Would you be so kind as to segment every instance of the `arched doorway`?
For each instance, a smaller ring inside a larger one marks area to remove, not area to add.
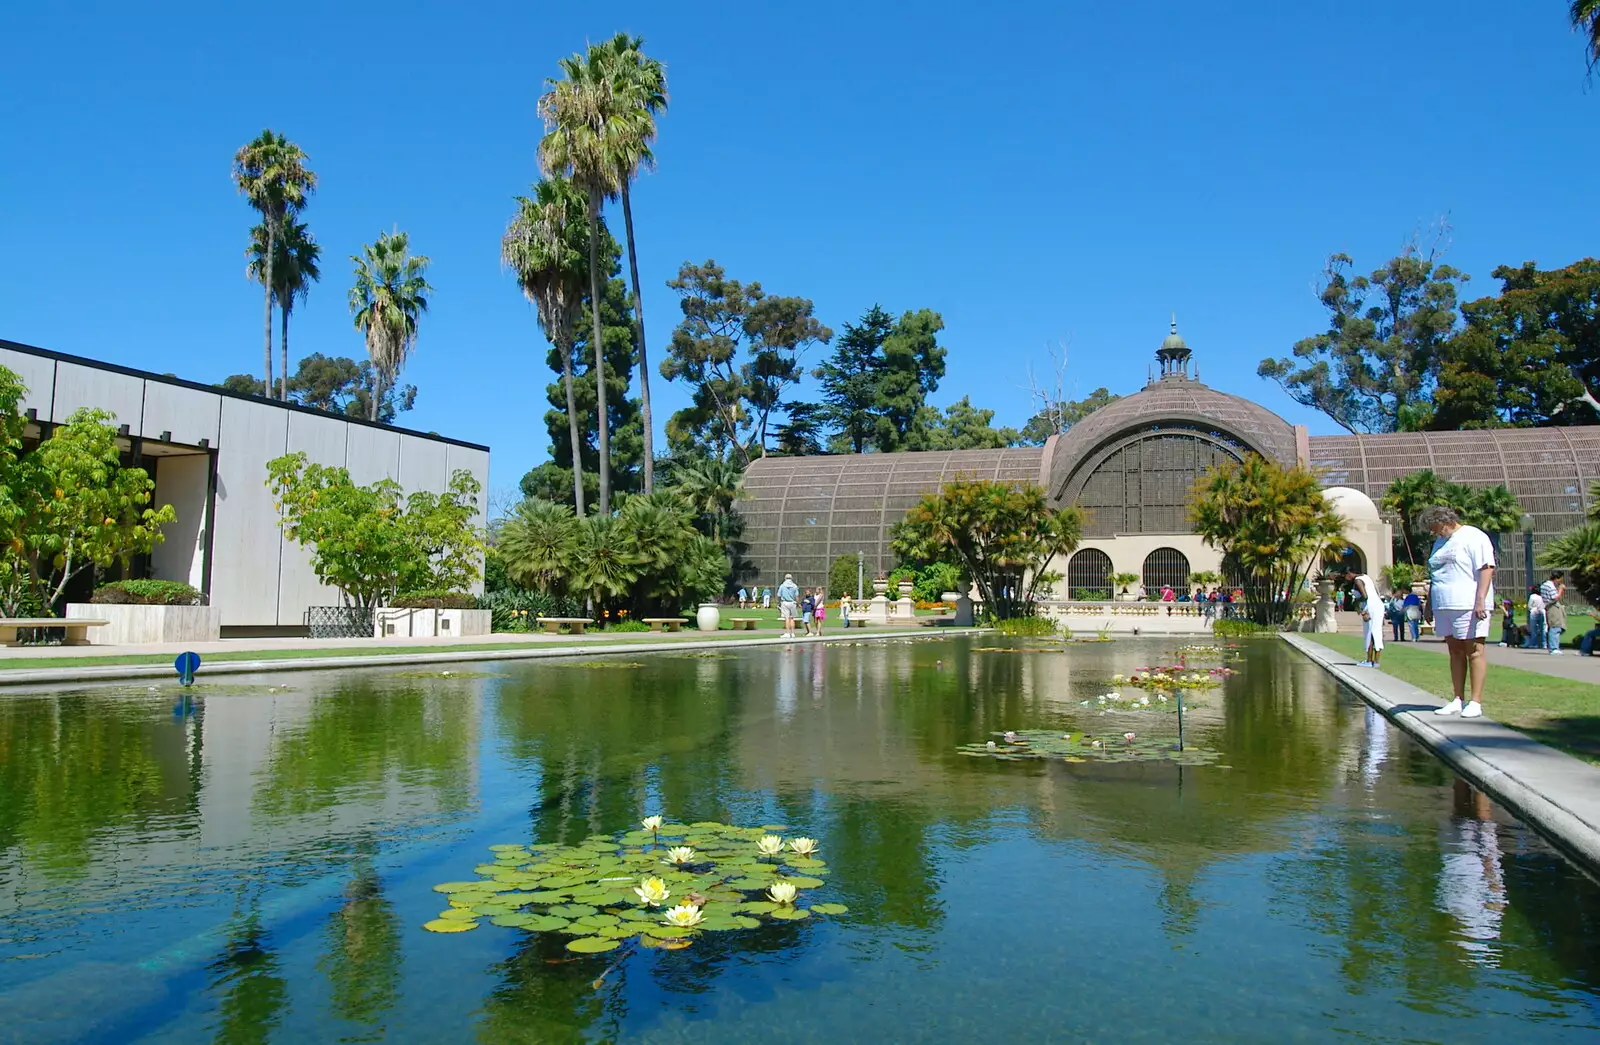
[[[1093,548],[1084,548],[1075,553],[1068,562],[1067,573],[1067,595],[1068,599],[1108,600],[1112,597],[1111,572],[1111,560],[1104,552]]]
[[[1360,549],[1352,545],[1347,545],[1340,553],[1337,560],[1324,566],[1324,575],[1333,574],[1338,578],[1336,589],[1336,602],[1340,609],[1357,609],[1361,597],[1354,589],[1354,583],[1345,579],[1345,571],[1352,571],[1358,575],[1366,573],[1365,557]],[[1378,582],[1381,590],[1382,581],[1375,578]]]
[[[1176,549],[1164,547],[1155,549],[1145,558],[1142,573],[1142,581],[1147,598],[1159,598],[1162,587],[1170,587],[1181,594],[1189,590],[1190,565],[1187,557]]]

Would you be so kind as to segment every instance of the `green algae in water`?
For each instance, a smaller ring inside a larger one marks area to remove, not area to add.
[[[1026,730],[994,735],[1001,739],[959,746],[958,752],[966,756],[991,758],[1002,761],[1047,760],[1120,763],[1139,762],[1165,762],[1195,766],[1216,765],[1221,758],[1217,752],[1188,743],[1179,751],[1177,737],[1144,737],[1134,733],[1113,734],[1063,733],[1045,730]]]

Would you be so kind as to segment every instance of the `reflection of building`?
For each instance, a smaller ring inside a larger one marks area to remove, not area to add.
[[[1078,504],[1089,513],[1082,547],[1065,566],[1065,590],[1108,589],[1112,572],[1137,573],[1148,590],[1186,585],[1189,572],[1218,569],[1218,555],[1190,531],[1186,506],[1195,479],[1213,465],[1257,453],[1284,464],[1304,463],[1318,471],[1350,525],[1348,535],[1362,566],[1375,573],[1390,561],[1389,527],[1372,504],[1395,478],[1429,468],[1445,479],[1478,487],[1505,483],[1535,520],[1538,541],[1580,522],[1588,505],[1588,484],[1600,476],[1600,427],[1312,436],[1258,404],[1201,384],[1189,349],[1175,327],[1157,353],[1160,371],[1141,391],[1104,407],[1042,447],[938,453],[878,454],[764,458],[751,465],[744,484],[749,556],[765,581],[791,571],[802,585],[824,583],[832,559],[862,552],[868,572],[883,573],[895,563],[886,533],[922,495],[955,475],[1037,481],[1057,505]],[[1523,570],[1522,541],[1505,541],[1501,549],[1507,567]]]
[[[307,606],[340,604],[341,594],[320,584],[310,567],[308,552],[280,535],[273,497],[265,484],[267,460],[300,450],[314,463],[346,467],[355,483],[366,484],[388,476],[408,490],[443,491],[452,471],[466,469],[487,486],[489,448],[289,404],[226,392],[216,388],[0,340],[0,364],[19,375],[28,391],[21,405],[30,418],[26,439],[36,441],[82,406],[107,410],[122,430],[123,463],[145,468],[155,480],[154,503],[174,505],[177,517],[147,563],[138,563],[136,575],[187,582],[206,593],[227,627],[273,628],[301,626]],[[87,590],[68,594],[81,601]]]

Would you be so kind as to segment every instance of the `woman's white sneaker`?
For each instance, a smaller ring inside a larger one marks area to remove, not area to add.
[[[1470,701],[1461,712],[1461,717],[1466,718],[1474,718],[1481,717],[1483,713],[1481,703],[1477,701]]]
[[[1434,714],[1446,716],[1460,714],[1463,710],[1463,704],[1461,700],[1457,698],[1435,710]]]

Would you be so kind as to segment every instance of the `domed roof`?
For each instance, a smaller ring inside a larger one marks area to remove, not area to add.
[[[1050,497],[1062,498],[1068,481],[1098,449],[1136,433],[1165,429],[1211,433],[1284,465],[1293,465],[1298,458],[1293,427],[1275,413],[1247,399],[1212,389],[1188,374],[1189,349],[1173,327],[1158,356],[1164,365],[1162,375],[1137,393],[1099,408],[1058,438],[1050,453]]]
[[[1361,491],[1348,487],[1330,487],[1322,491],[1332,507],[1347,523],[1364,522],[1381,522],[1381,517],[1378,507],[1370,497]]]

